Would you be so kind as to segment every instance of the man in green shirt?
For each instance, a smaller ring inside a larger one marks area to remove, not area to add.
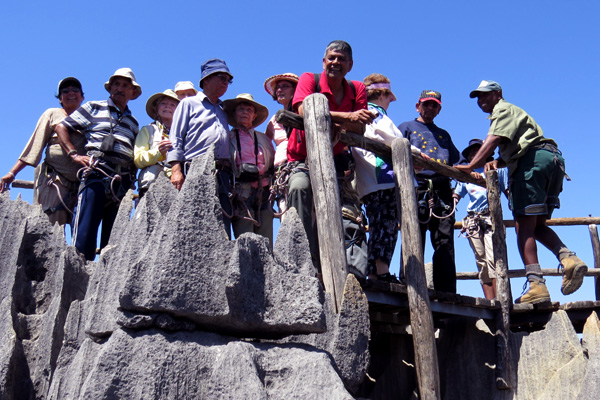
[[[562,182],[565,176],[564,160],[555,142],[551,139],[544,137],[542,131],[533,118],[520,108],[505,101],[502,96],[502,88],[497,82],[485,80],[480,83],[478,88],[470,93],[471,98],[477,97],[478,106],[485,112],[490,114],[489,118],[491,122],[487,139],[469,164],[456,166],[460,170],[469,173],[485,164],[486,160],[498,146],[500,158],[486,164],[486,170],[508,166],[510,186],[510,205],[514,217],[519,251],[525,267],[529,288],[515,303],[538,303],[551,300],[538,260],[536,240],[540,242],[557,256],[564,270],[561,291],[566,295],[573,293],[579,288],[588,269],[585,263],[569,250],[554,231],[545,223],[551,216],[554,209],[560,206],[558,197],[562,189]]]

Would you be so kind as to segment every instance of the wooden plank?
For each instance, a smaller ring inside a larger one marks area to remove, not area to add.
[[[431,312],[424,266],[423,250],[421,246],[421,238],[417,218],[417,203],[412,171],[413,167],[410,145],[407,139],[399,138],[392,143],[392,156],[396,185],[398,215],[406,215],[401,219],[402,229],[402,255],[408,295],[413,342],[415,354],[415,365],[420,395],[419,399],[440,399],[440,385],[436,343],[435,342],[433,319]]]
[[[16,188],[33,189],[34,185],[34,182],[32,181],[28,181],[15,179],[11,184],[12,188]]]
[[[500,311],[497,315],[496,324],[497,358],[496,362],[497,366],[496,371],[496,385],[498,389],[509,390],[515,387],[515,381],[514,372],[511,367],[513,364],[513,357],[509,343],[510,329],[510,311],[512,304],[512,298],[507,270],[508,270],[507,254],[505,234],[503,223],[501,201],[501,191],[499,187],[498,175],[497,171],[487,171],[486,177],[488,192],[488,200],[492,223],[492,238],[496,275],[496,299],[500,304]]]
[[[590,236],[591,236],[592,247],[594,258],[594,267],[599,270],[600,266],[600,244],[598,231],[596,223],[589,225]],[[595,280],[595,294],[596,300],[600,300],[600,281],[596,275]]]
[[[457,280],[475,280],[480,278],[478,272],[457,272]],[[514,270],[508,270],[507,273],[509,279],[516,278],[525,277],[526,273],[524,269],[518,269]],[[554,268],[552,269],[542,269],[543,276],[563,276],[563,272]],[[590,268],[585,275],[586,276],[600,277],[600,268]]]
[[[340,141],[350,146],[363,148],[383,157],[392,158],[392,154],[391,147],[383,143],[370,139],[358,134],[350,132],[343,132]],[[413,161],[414,165],[466,182],[472,183],[484,186],[486,182],[482,179],[477,179],[470,175],[460,171],[452,167],[429,160],[424,160],[420,157],[413,157]],[[284,125],[300,129],[304,129],[302,118],[298,114],[285,110],[279,110],[275,116],[276,120]]]
[[[340,312],[345,282],[348,275],[338,186],[333,157],[333,149],[331,139],[331,121],[327,97],[321,94],[312,94],[303,101],[305,136],[307,151],[307,161],[310,171],[310,176],[316,215],[319,243],[320,259],[325,289],[333,297],[336,314]]]
[[[577,302],[572,302],[566,303],[560,306],[560,309],[567,311],[567,310],[582,309],[593,309],[600,308],[600,301],[575,301]]]
[[[558,218],[547,220],[547,226],[575,226],[596,224],[600,224],[600,217],[573,217],[571,218]],[[515,224],[514,220],[504,220],[503,225],[508,228],[514,228]],[[462,229],[462,221],[456,221],[453,229]]]

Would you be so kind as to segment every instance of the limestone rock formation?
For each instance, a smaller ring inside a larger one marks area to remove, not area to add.
[[[195,160],[180,193],[165,179],[158,179],[134,210],[131,192],[122,202],[109,243],[96,262],[88,262],[73,248],[65,244],[61,228],[51,226],[39,208],[0,195],[1,212],[0,319],[0,399],[179,398],[319,398],[350,399],[349,389],[361,381],[368,362],[367,349],[369,324],[365,298],[356,282],[349,290],[345,315],[336,316],[326,307],[326,296],[310,259],[307,240],[295,210],[289,210],[272,253],[265,239],[250,233],[230,242],[224,233],[212,169],[212,157]],[[307,335],[324,336],[319,347],[299,342],[277,343],[267,339]],[[344,360],[353,360],[351,366],[345,366]],[[349,333],[357,327],[358,336]]]

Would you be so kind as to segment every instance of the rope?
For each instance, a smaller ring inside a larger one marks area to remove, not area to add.
[[[76,176],[83,183],[92,172],[99,172],[106,177],[110,179],[110,183],[109,187],[113,198],[112,200],[119,204],[120,200],[116,194],[113,186],[115,181],[120,182],[122,181],[122,177],[118,174],[115,173],[113,177],[107,173],[102,169],[98,167],[99,160],[92,155],[90,158],[89,165],[79,169]]]
[[[275,218],[281,218],[286,213],[288,208],[282,211],[277,212],[274,207],[276,202],[280,202],[282,199],[288,205],[288,191],[289,187],[288,185],[290,177],[295,171],[303,171],[308,173],[309,169],[306,167],[298,167],[299,162],[289,162],[279,167],[275,175],[274,180],[270,188],[270,192],[268,200]]]

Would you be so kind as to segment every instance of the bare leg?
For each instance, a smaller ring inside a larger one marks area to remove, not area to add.
[[[387,264],[380,259],[376,259],[376,269],[377,275],[381,275],[384,274],[389,273],[389,268],[388,264]]]
[[[482,284],[482,288],[484,293],[485,298],[491,300],[496,298],[496,278],[493,278],[492,282],[490,283],[486,283]]]

